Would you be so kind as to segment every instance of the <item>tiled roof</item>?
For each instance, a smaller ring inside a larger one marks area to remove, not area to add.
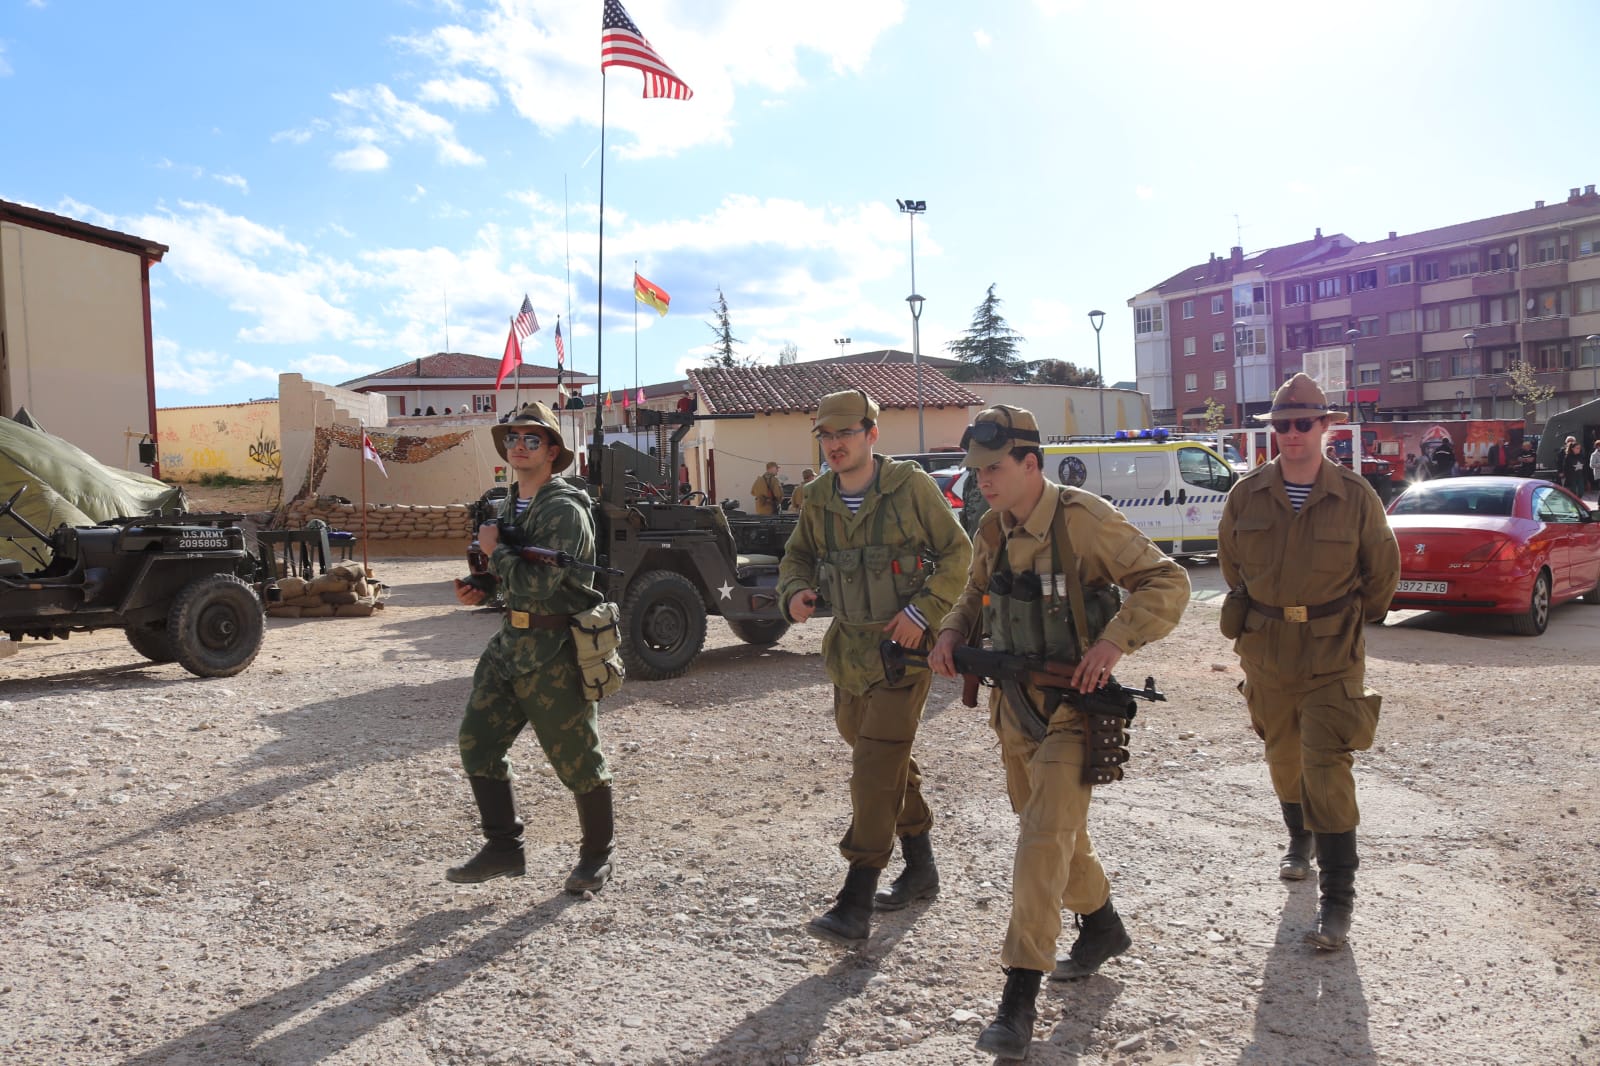
[[[1270,248],[1247,255],[1236,269],[1229,257],[1218,257],[1210,262],[1189,267],[1160,282],[1153,291],[1162,294],[1229,285],[1236,274],[1258,271],[1269,275],[1301,265],[1338,256],[1356,243],[1342,233],[1289,245]]]
[[[862,388],[883,408],[913,408],[917,406],[917,367],[911,363],[800,363],[776,367],[691,369],[688,373],[700,399],[700,413],[778,413],[814,411],[823,395],[851,388]],[[983,399],[930,366],[921,367],[923,406],[928,407],[984,407]]]
[[[499,370],[501,359],[461,353],[437,353],[420,359],[413,359],[383,370],[341,383],[339,387],[347,387],[362,382],[388,378],[413,379],[446,379],[473,378],[494,380]],[[553,377],[557,369],[524,362],[523,374],[533,373],[541,377]]]

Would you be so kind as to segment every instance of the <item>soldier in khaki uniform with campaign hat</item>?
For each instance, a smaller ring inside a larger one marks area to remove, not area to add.
[[[783,488],[779,472],[779,463],[770,460],[766,465],[765,472],[754,481],[751,488],[751,494],[754,499],[756,515],[778,515],[783,499]]]
[[[498,526],[487,522],[477,533],[507,607],[502,624],[480,657],[459,735],[460,756],[479,810],[486,843],[473,858],[445,873],[451,882],[472,883],[524,873],[523,823],[514,806],[508,752],[522,729],[530,724],[557,777],[575,795],[581,834],[578,863],[566,880],[566,891],[576,894],[602,888],[612,872],[613,818],[611,775],[599,742],[597,704],[584,693],[571,633],[571,617],[605,601],[587,570],[531,563],[500,541]],[[575,458],[565,443],[557,419],[545,404],[534,402],[491,430],[496,449],[518,475],[496,517],[514,526],[520,544],[569,552],[578,561],[594,562],[595,537],[588,493],[557,475]],[[457,580],[455,597],[465,606],[481,605],[487,593]]]
[[[1030,411],[999,404],[979,413],[963,439],[965,462],[990,507],[976,528],[971,568],[959,600],[943,621],[929,663],[937,673],[954,677],[954,649],[984,630],[996,649],[1075,666],[1070,684],[1083,693],[1103,686],[1121,657],[1167,635],[1178,623],[1189,599],[1188,574],[1106,501],[1089,492],[1054,484],[1044,477],[1038,425]],[[1087,733],[1085,715],[1067,700],[1052,714],[1042,740],[1034,740],[1018,726],[1017,710],[997,688],[990,699],[991,725],[999,736],[1010,801],[1021,825],[1013,867],[1013,902],[1000,960],[1008,975],[997,1018],[980,1036],[977,1047],[1004,1058],[1023,1058],[1030,1043],[1041,979],[1046,972],[1061,980],[1085,976],[1132,943],[1110,899],[1110,886],[1085,826],[1093,787],[1083,780]],[[1064,906],[1078,917],[1079,935],[1067,958],[1055,957]],[[1081,648],[1071,606],[1080,593],[1086,648]],[[1042,714],[1042,694],[1030,685],[1014,691]],[[1116,586],[1129,590],[1120,606]]]
[[[1313,842],[1319,871],[1320,908],[1309,938],[1318,949],[1335,950],[1346,942],[1355,894],[1357,805],[1351,752],[1370,748],[1378,721],[1380,697],[1364,686],[1364,623],[1383,620],[1400,577],[1398,547],[1377,494],[1360,475],[1324,457],[1322,446],[1327,426],[1348,420],[1328,405],[1323,391],[1306,374],[1296,374],[1277,391],[1269,415],[1280,454],[1241,479],[1228,494],[1219,528],[1219,562],[1230,591],[1222,617],[1223,634],[1233,639],[1246,676],[1241,684],[1254,730],[1264,740],[1266,760],[1291,841],[1279,865],[1280,878],[1299,881],[1308,875]]]
[[[839,846],[850,867],[834,907],[808,924],[810,934],[853,947],[869,937],[872,908],[897,909],[937,894],[939,885],[929,833],[933,818],[921,793],[921,769],[910,753],[932,678],[926,669],[914,669],[897,687],[887,684],[878,647],[886,637],[909,647],[923,648],[927,629],[949,609],[964,580],[972,546],[935,482],[918,464],[876,456],[878,405],[864,391],[851,389],[822,398],[814,429],[830,469],[808,485],[780,567],[778,596],[787,619],[804,624],[816,610],[820,590],[830,604],[834,617],[823,640],[823,657],[833,685],[836,726],[851,748],[851,823]],[[874,894],[880,874],[892,856],[895,836],[900,836],[906,868],[886,891]]]

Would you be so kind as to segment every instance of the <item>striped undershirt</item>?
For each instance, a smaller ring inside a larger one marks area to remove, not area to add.
[[[518,497],[515,502],[515,515],[519,518],[524,514],[531,502],[531,498],[524,498]]]
[[[1296,513],[1300,511],[1303,505],[1313,488],[1315,484],[1298,484],[1285,481],[1284,486],[1287,495]]]
[[[848,508],[852,514],[857,514],[865,498],[865,491],[855,494],[850,494],[840,491],[839,496],[841,500]],[[920,610],[913,605],[908,604],[902,611],[920,627],[925,630],[929,628],[927,620]]]

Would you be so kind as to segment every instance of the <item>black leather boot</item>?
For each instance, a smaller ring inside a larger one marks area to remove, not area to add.
[[[807,923],[806,931],[817,938],[851,947],[858,947],[866,941],[869,935],[874,893],[881,871],[865,867],[850,867],[844,885],[831,909]]]
[[[1095,972],[1111,957],[1122,954],[1131,946],[1131,939],[1110,898],[1100,909],[1090,914],[1073,917],[1080,933],[1068,956],[1057,960],[1057,965],[1051,976],[1051,980],[1073,980],[1086,977]]]
[[[1304,828],[1303,809],[1300,803],[1281,803],[1284,823],[1289,832],[1289,845],[1279,864],[1279,875],[1282,880],[1303,881],[1310,873],[1310,862],[1313,846],[1313,834]]]
[[[917,900],[932,899],[939,894],[939,875],[934,861],[929,834],[924,834],[901,837],[902,856],[905,862],[905,867],[888,889],[877,893],[874,902],[878,910],[899,910]]]
[[[566,879],[564,887],[566,892],[579,896],[586,891],[598,891],[607,883],[613,873],[614,831],[613,789],[608,785],[603,785],[588,792],[575,796],[582,835],[578,863]]]
[[[995,1020],[981,1033],[976,1043],[977,1049],[992,1054],[1001,1059],[1018,1060],[1024,1059],[1031,1043],[1033,1027],[1037,1016],[1036,1000],[1043,975],[1041,971],[1012,968],[1007,970],[1007,980]]]
[[[504,876],[515,877],[524,875],[523,822],[516,816],[511,781],[471,776],[469,780],[480,815],[482,830],[487,842],[474,857],[464,864],[447,869],[446,880],[457,883],[478,883]]]
[[[1319,875],[1320,901],[1315,928],[1307,934],[1307,939],[1320,950],[1330,951],[1337,950],[1346,944],[1350,928],[1355,894],[1354,883],[1359,861],[1356,844],[1356,832],[1352,830],[1341,834],[1316,833],[1315,838]]]

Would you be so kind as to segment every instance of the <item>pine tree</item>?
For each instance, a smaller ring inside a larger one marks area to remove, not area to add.
[[[719,284],[717,288],[717,300],[711,308],[716,317],[716,322],[709,325],[716,338],[710,359],[707,365],[711,367],[732,368],[744,365],[734,352],[734,345],[744,342],[733,335],[727,302]]]
[[[949,375],[957,380],[1001,382],[1027,381],[1028,368],[1017,355],[1017,346],[1026,339],[1010,328],[998,311],[1002,300],[995,294],[996,284],[992,282],[984,299],[975,310],[971,326],[963,337],[947,344],[947,349],[961,361],[962,365],[954,369]]]

